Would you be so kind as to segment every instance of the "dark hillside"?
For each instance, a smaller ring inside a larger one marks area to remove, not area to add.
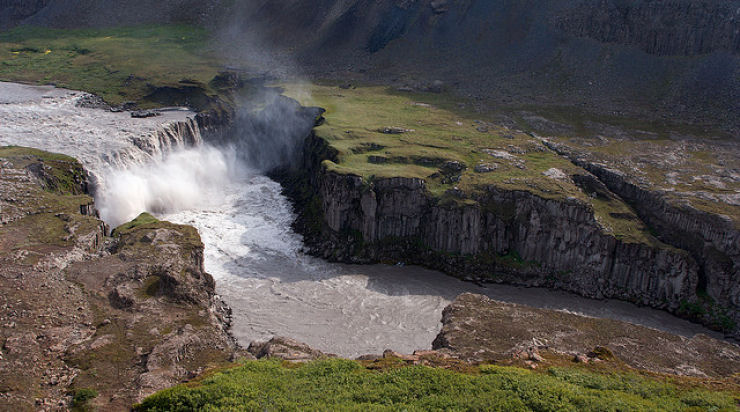
[[[425,88],[440,79],[451,92],[483,99],[492,105],[552,105],[583,106],[609,113],[674,118],[688,122],[722,124],[726,130],[737,132],[740,99],[740,0],[371,0],[229,0],[104,1],[40,0],[34,1],[0,0],[0,27],[21,23],[57,27],[104,26],[161,23],[201,24],[223,34],[221,38],[228,40],[225,54],[241,58],[267,51],[270,70],[275,67],[272,55],[288,55],[290,61],[299,63],[300,71],[314,75],[365,80],[395,81],[395,85]]]

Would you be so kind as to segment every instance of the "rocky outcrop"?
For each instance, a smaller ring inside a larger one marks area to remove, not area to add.
[[[688,315],[731,331],[733,325],[740,324],[740,230],[731,218],[718,213],[711,213],[692,207],[689,202],[671,197],[671,193],[652,190],[637,183],[623,172],[610,168],[604,164],[592,162],[566,146],[546,141],[549,147],[595,175],[613,192],[617,194],[634,208],[642,220],[646,222],[664,242],[689,252],[698,264],[698,293],[706,293],[715,302],[699,302],[707,308],[697,308]],[[740,331],[735,330],[736,337]]]
[[[277,358],[289,361],[298,362],[302,362],[329,357],[333,357],[335,355],[327,355],[320,351],[314,349],[305,344],[289,338],[281,337],[275,337],[265,342],[252,342],[246,350],[257,359],[268,358]]]
[[[591,207],[575,199],[546,199],[526,191],[510,191],[491,186],[480,193],[468,196],[458,192],[438,198],[429,194],[422,179],[408,178],[377,178],[368,183],[358,176],[340,174],[326,169],[310,151],[324,147],[317,137],[311,135],[306,144],[306,168],[312,176],[308,184],[314,185],[317,195],[305,201],[299,230],[307,234],[307,241],[313,252],[331,260],[350,262],[402,261],[432,267],[460,277],[473,277],[478,280],[553,287],[596,298],[617,298],[676,311],[683,301],[694,297],[698,281],[697,266],[688,253],[656,242],[652,244],[626,242],[606,233],[595,219]]]
[[[631,367],[655,372],[702,377],[725,377],[733,375],[740,367],[740,347],[702,334],[687,338],[615,320],[585,317],[570,313],[499,302],[480,295],[464,294],[459,296],[444,310],[442,319],[443,327],[433,344],[433,348],[468,361],[481,362],[523,361],[532,368],[541,363],[546,365],[556,359],[572,359],[577,362],[623,362]]]
[[[230,309],[215,295],[213,278],[203,270],[203,245],[195,229],[154,220],[117,230],[115,237],[109,237],[106,225],[95,216],[93,199],[83,191],[87,188],[83,167],[71,157],[11,146],[0,150],[0,221],[0,343],[0,408],[11,410],[67,410],[76,391],[94,390],[99,394],[90,404],[102,410],[128,410],[133,403],[154,392],[193,377],[209,366],[228,361],[240,352],[229,332]]]

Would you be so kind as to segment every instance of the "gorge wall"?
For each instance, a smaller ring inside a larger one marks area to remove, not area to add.
[[[575,199],[547,199],[526,191],[505,190],[492,186],[478,194],[449,193],[441,198],[432,196],[426,189],[424,180],[415,178],[377,178],[369,182],[357,176],[336,173],[327,169],[323,160],[336,161],[336,154],[326,142],[312,134],[306,141],[302,170],[308,170],[308,177],[283,178],[290,196],[297,200],[301,214],[296,228],[306,235],[306,242],[313,253],[334,261],[358,263],[378,262],[419,264],[472,280],[552,287],[595,298],[616,298],[667,310],[686,316],[686,306],[697,302],[706,285],[713,285],[706,290],[723,309],[722,314],[732,321],[720,327],[710,316],[694,319],[730,332],[738,320],[737,277],[724,266],[714,271],[705,269],[717,264],[702,258],[701,253],[682,244],[669,245],[657,242],[626,242],[604,232],[591,207]],[[724,242],[726,252],[732,253],[733,237],[701,230],[702,226],[685,225],[674,220],[695,221],[691,216],[681,213],[673,215],[666,210],[664,231],[674,223],[694,239]],[[723,231],[720,225],[711,231]]]
[[[690,252],[699,265],[699,290],[733,310],[736,319],[740,301],[740,231],[730,217],[717,213],[710,213],[693,207],[679,198],[672,198],[670,193],[649,190],[617,170],[611,169],[606,165],[589,161],[583,156],[565,146],[551,142],[544,142],[548,147],[567,157],[574,163],[591,172],[611,190],[632,205],[642,220],[650,226],[661,240],[676,247]]]

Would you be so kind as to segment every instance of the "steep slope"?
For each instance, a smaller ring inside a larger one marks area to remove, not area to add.
[[[740,319],[737,268],[737,174],[733,169],[738,154],[730,143],[717,158],[714,147],[687,139],[573,138],[565,141],[577,148],[571,152],[569,146],[503,126],[477,120],[468,113],[436,107],[429,95],[400,93],[381,88],[335,88],[315,85],[305,103],[326,107],[325,119],[306,140],[300,172],[283,180],[302,211],[298,225],[313,253],[328,259],[349,262],[404,262],[422,265],[474,280],[559,288],[590,297],[622,299],[663,309],[699,321],[737,338]]]
[[[289,1],[276,8],[267,2],[249,2],[227,27],[243,27],[247,39],[253,38],[270,47],[281,46],[309,70],[335,72],[338,77],[349,76],[395,80],[398,85],[426,88],[435,80],[442,80],[449,90],[483,99],[494,105],[527,103],[585,105],[604,111],[644,115],[645,109],[680,115],[685,120],[713,118],[737,127],[737,120],[732,115],[739,107],[739,53],[737,1],[559,1],[468,0],[464,1],[324,1],[308,5],[299,1]]]

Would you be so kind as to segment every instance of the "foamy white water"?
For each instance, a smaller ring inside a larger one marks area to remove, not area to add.
[[[131,119],[128,114],[75,107],[81,93],[0,82],[0,145],[12,144],[36,147],[77,157],[100,181],[96,201],[105,218],[114,225],[145,211],[153,212],[162,218],[197,227],[205,243],[205,269],[215,277],[218,291],[233,309],[234,333],[242,344],[276,335],[292,337],[319,349],[345,356],[382,352],[386,348],[406,352],[429,347],[439,330],[442,309],[457,295],[464,292],[482,293],[498,300],[627,321],[687,336],[697,333],[711,333],[702,327],[674,317],[664,312],[617,301],[598,301],[581,298],[571,294],[543,289],[494,286],[483,288],[420,267],[360,266],[330,264],[301,253],[302,239],[290,227],[294,215],[278,184],[259,173],[240,167],[230,149],[218,149],[205,145],[190,148],[175,138],[164,143],[156,131],[172,122],[186,121],[191,112],[174,112],[152,119]]]

